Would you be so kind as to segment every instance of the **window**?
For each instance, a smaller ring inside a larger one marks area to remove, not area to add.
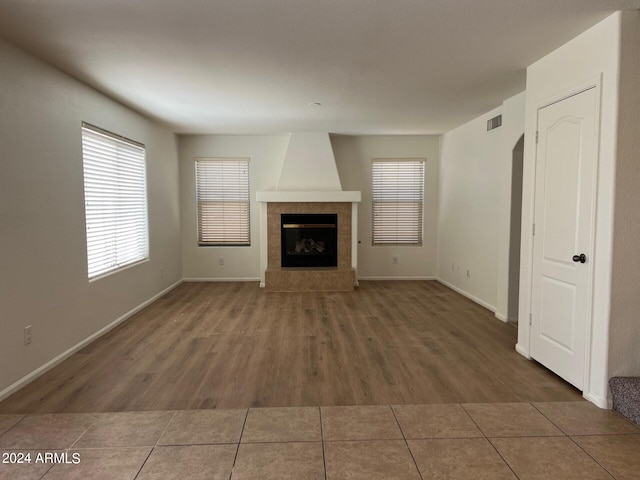
[[[82,140],[88,271],[89,280],[148,258],[148,238],[146,184],[145,149],[143,145],[83,123],[82,128]]]
[[[198,236],[198,246],[250,246],[250,197],[249,174],[249,159],[206,158],[195,160]]]
[[[372,245],[422,245],[424,189],[424,159],[374,159],[372,163]]]

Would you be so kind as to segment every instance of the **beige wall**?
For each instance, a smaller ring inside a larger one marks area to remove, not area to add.
[[[260,280],[260,208],[256,200],[256,192],[275,190],[289,139],[289,135],[272,136],[223,135],[184,135],[179,138],[181,218],[182,224],[183,277],[187,280]],[[197,216],[195,196],[195,157],[235,157],[250,158],[250,213],[251,245],[242,247],[198,247],[197,242]],[[224,265],[219,265],[219,258],[224,258]]]
[[[290,136],[202,135],[179,136],[182,233],[184,279],[231,280],[260,280],[260,209],[255,200],[255,192],[275,190]],[[367,278],[435,278],[438,157],[438,138],[431,136],[370,136],[364,137],[332,136],[331,141],[343,190],[361,191],[363,200],[358,207],[358,232],[361,242],[358,253],[359,276]],[[250,157],[251,207],[251,247],[197,247],[194,159],[198,157],[217,157]],[[423,247],[371,247],[371,207],[370,194],[371,172],[370,167],[371,159],[382,157],[427,157],[426,177],[425,238]],[[393,266],[390,258],[395,255],[399,257],[399,263]],[[224,265],[219,265],[220,257],[224,258]]]
[[[637,49],[640,44],[640,11],[629,11],[623,13],[621,26],[620,99],[618,117],[617,158],[615,180],[615,204],[611,302],[608,376],[640,375],[640,256],[638,250],[640,243],[640,87],[640,56]]]
[[[515,261],[516,275],[519,275],[519,248],[511,248],[511,232],[514,227],[520,230],[521,226],[521,209],[517,212],[512,212],[512,194],[515,193],[521,197],[522,186],[521,182],[514,190],[512,185],[514,161],[513,153],[516,146],[524,133],[525,123],[525,106],[526,94],[524,92],[504,101],[502,106],[503,128],[500,152],[497,162],[499,187],[499,222],[497,260],[497,281],[496,316],[504,321],[516,321],[518,298],[512,298],[517,289],[511,287],[510,275]],[[515,167],[519,170],[517,177],[521,179],[522,161]],[[513,254],[517,255],[517,259],[512,258]],[[512,225],[513,221],[517,222],[516,226]]]
[[[139,115],[4,42],[0,40],[0,152],[0,333],[0,396],[6,395],[26,377],[181,279],[176,138],[170,131]],[[149,261],[89,283],[87,277],[81,134],[82,120],[146,144],[150,251]],[[23,335],[25,325],[32,325],[33,341],[24,346]]]
[[[362,200],[358,207],[358,238],[360,242],[358,249],[358,275],[360,279],[413,279],[436,278],[436,255],[439,149],[437,136],[337,136],[332,136],[332,142],[343,190],[362,192]],[[371,229],[371,160],[375,158],[415,158],[426,157],[425,178],[424,232],[423,245],[419,247],[383,246],[372,246]],[[392,256],[398,256],[398,264],[392,264]]]
[[[493,311],[504,321],[507,315],[511,177],[512,150],[524,130],[524,94],[520,94],[505,101],[503,105],[443,135],[440,139],[440,163],[438,229],[438,279]],[[489,132],[486,128],[487,119],[502,114],[502,126]]]

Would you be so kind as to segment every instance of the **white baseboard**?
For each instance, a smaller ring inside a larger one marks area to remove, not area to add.
[[[184,278],[182,282],[259,282],[262,280],[258,277],[228,277],[224,278]]]
[[[367,281],[395,281],[393,280],[409,281],[413,280],[415,281],[432,280],[436,280],[436,278],[432,276],[366,276],[358,275],[358,281],[362,280]]]
[[[20,379],[0,392],[0,402],[65,360],[72,355],[92,342],[105,334],[141,310],[181,284],[184,280],[180,280],[160,292],[138,306],[127,312],[112,322],[86,338],[30,373]]]
[[[515,347],[516,352],[523,356],[524,357],[529,360],[531,359],[531,357],[522,346],[518,343],[517,343]]]
[[[501,314],[497,312],[494,313],[495,317],[505,323],[508,323],[508,320],[506,316]]]
[[[496,308],[495,306],[491,305],[484,301],[472,295],[458,287],[440,278],[436,278],[437,281],[442,284],[462,295],[477,303],[485,308],[486,308],[495,314]]]
[[[600,408],[605,409],[612,409],[612,404],[608,398],[604,398],[598,395],[591,393],[587,392],[583,392],[583,398],[594,404]]]

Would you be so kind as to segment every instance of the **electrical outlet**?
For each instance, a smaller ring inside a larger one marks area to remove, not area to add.
[[[455,271],[455,263],[452,263],[451,266],[451,270],[454,271]]]
[[[225,263],[224,257],[219,257],[218,260],[218,265],[223,266]]]
[[[468,277],[470,280],[470,272],[468,269],[466,272],[467,279]]]
[[[29,325],[24,328],[24,344],[27,345],[31,343],[32,339],[32,327],[33,326]]]
[[[392,256],[392,264],[397,265],[398,263],[398,256]]]

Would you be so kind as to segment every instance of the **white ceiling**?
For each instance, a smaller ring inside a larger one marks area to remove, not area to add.
[[[640,0],[119,0],[0,0],[0,36],[138,111],[168,124],[178,133],[279,133],[293,131],[321,131],[344,134],[411,134],[442,133],[500,105],[503,100],[525,89],[525,67],[617,10],[640,7]],[[322,106],[309,106],[309,102],[321,102]]]

